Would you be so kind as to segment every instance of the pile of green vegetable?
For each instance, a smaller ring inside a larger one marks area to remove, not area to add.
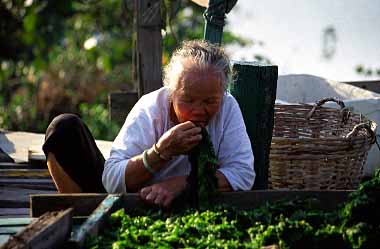
[[[87,241],[86,248],[222,248],[259,248],[263,246],[276,244],[281,248],[378,248],[380,244],[380,171],[378,171],[372,179],[361,184],[358,190],[351,194],[349,200],[338,210],[331,212],[324,212],[319,209],[321,203],[314,199],[300,200],[287,200],[265,205],[257,209],[248,211],[240,211],[232,208],[222,207],[205,210],[187,210],[180,214],[168,214],[161,212],[156,212],[148,216],[133,216],[126,215],[123,209],[113,213],[109,221],[110,229],[105,229],[102,235]]]

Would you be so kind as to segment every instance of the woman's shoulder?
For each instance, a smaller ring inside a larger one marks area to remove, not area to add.
[[[225,110],[229,111],[234,109],[238,107],[238,104],[234,96],[230,94],[230,93],[226,91],[224,94],[223,99],[222,109]]]
[[[132,109],[128,115],[127,120],[129,122],[134,122],[138,119],[141,125],[141,122],[150,123],[155,123],[158,119],[163,121],[167,119],[168,105],[168,90],[165,86],[159,89],[145,95],[141,97]]]

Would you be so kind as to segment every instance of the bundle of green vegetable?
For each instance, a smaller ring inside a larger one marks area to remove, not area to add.
[[[104,234],[87,241],[87,248],[223,248],[259,248],[266,245],[278,244],[281,248],[378,248],[380,244],[380,171],[377,171],[374,178],[360,185],[359,189],[352,194],[349,201],[336,211],[332,212],[324,212],[318,209],[318,201],[313,199],[284,201],[264,205],[258,209],[247,211],[240,211],[230,208],[217,208],[205,210],[187,210],[180,214],[168,215],[161,212],[153,213],[149,216],[129,216],[122,210],[115,212],[110,218],[109,223],[110,229],[104,229]]]
[[[208,133],[206,129],[202,127],[202,139],[200,143],[190,152],[189,156],[189,160],[191,164],[191,170],[190,174],[188,178],[188,187],[184,193],[186,202],[189,203],[191,208],[207,207],[210,205],[209,201],[217,192],[217,179],[215,175],[216,171],[217,161],[213,146]]]

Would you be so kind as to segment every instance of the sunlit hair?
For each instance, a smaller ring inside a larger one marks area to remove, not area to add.
[[[183,42],[181,47],[174,52],[168,65],[164,69],[164,85],[169,88],[171,94],[177,90],[179,81],[180,81],[182,76],[187,72],[212,72],[217,74],[220,78],[223,90],[226,90],[230,73],[230,62],[228,57],[221,47],[202,40],[194,40],[192,41],[187,41]]]

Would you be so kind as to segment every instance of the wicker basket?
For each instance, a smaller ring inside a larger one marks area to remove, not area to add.
[[[368,120],[363,115],[351,113],[345,106],[343,102],[332,98],[320,100],[316,105],[276,105],[273,134],[270,153],[269,178],[269,188],[276,189],[306,189],[310,190],[355,189],[358,185],[363,173],[363,169],[367,156],[368,151],[375,140],[375,134],[376,124]],[[321,106],[328,101],[333,101],[341,106],[341,110]]]

